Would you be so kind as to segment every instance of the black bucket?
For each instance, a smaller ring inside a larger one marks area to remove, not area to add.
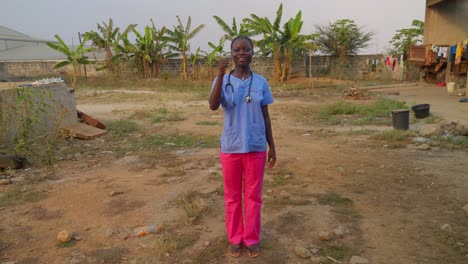
[[[406,109],[399,109],[397,110],[393,110],[392,113],[392,120],[393,126],[395,129],[406,130],[409,128],[409,114],[410,110]]]
[[[420,105],[415,105],[410,109],[412,109],[414,113],[416,118],[420,118],[419,119],[428,117],[430,114],[430,105],[428,104],[418,104]]]

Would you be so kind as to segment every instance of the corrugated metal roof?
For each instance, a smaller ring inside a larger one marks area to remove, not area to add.
[[[45,44],[39,43],[35,45],[29,45],[3,51],[0,51],[0,61],[4,62],[7,61],[30,61],[53,60],[65,60],[66,56],[63,54],[54,50]],[[105,59],[105,52],[96,52],[95,55],[98,60]],[[94,56],[93,53],[88,53],[84,55],[87,55],[89,59],[94,60]]]
[[[34,38],[26,34],[7,28],[3,26],[0,26],[0,40],[21,40],[29,42],[56,42],[52,40],[41,39],[39,38]]]
[[[2,26],[0,26],[0,41],[5,39],[5,43],[0,43],[0,62],[11,61],[58,61],[65,60],[66,56],[63,54],[54,50],[45,44],[48,42],[56,42],[56,41],[34,38],[27,35]],[[85,55],[94,60],[96,55],[96,59],[100,60],[105,58],[105,52],[96,52],[94,56],[92,52]]]

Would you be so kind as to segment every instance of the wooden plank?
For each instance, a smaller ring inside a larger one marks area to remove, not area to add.
[[[81,110],[77,110],[77,114],[79,118],[85,122],[87,124],[97,128],[104,129],[106,128],[106,126],[98,120],[85,113],[80,111]]]
[[[106,130],[101,129],[88,125],[84,123],[78,123],[73,125],[69,126],[63,128],[64,133],[73,137],[74,137],[82,139],[93,139],[99,136],[101,136],[107,134]]]

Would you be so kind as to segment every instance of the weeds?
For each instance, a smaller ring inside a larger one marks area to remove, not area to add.
[[[354,203],[353,202],[351,199],[347,198],[335,193],[329,193],[322,195],[318,198],[318,202],[322,205],[341,206],[350,206]]]
[[[70,240],[70,241],[62,243],[60,242],[59,241],[56,245],[57,248],[66,248],[74,246],[76,244],[76,240]]]
[[[340,243],[341,244],[333,245],[328,245],[322,249],[322,252],[324,256],[329,256],[337,260],[343,260],[351,255],[352,251],[347,245]]]
[[[123,137],[127,135],[127,134],[138,130],[138,124],[130,120],[124,119],[120,119],[109,123],[108,127],[107,128],[109,132],[113,135],[117,137]]]
[[[372,139],[389,142],[389,143],[408,142],[413,135],[413,131],[404,130],[394,129],[392,130],[384,131],[375,135],[371,136]]]
[[[291,172],[283,168],[281,169],[280,169],[275,172],[274,173],[272,184],[273,186],[277,186],[284,185],[286,182],[291,176]]]
[[[152,121],[155,123],[165,122],[176,121],[181,121],[186,119],[183,117],[181,112],[177,111],[169,111],[169,110],[165,108],[155,109],[155,113],[156,112],[152,117]]]
[[[334,207],[332,211],[335,213],[336,218],[340,221],[347,222],[351,222],[359,220],[361,217],[357,211],[353,207],[353,201],[348,198],[335,193],[326,193],[328,194],[321,195],[318,199],[319,204],[324,205],[329,205]]]
[[[432,114],[428,117],[423,119],[425,123],[430,124],[437,124],[444,120],[444,118],[440,116]]]
[[[145,139],[142,146],[148,149],[166,149],[189,148],[196,148],[194,147],[203,148],[213,148],[219,145],[219,137],[203,136],[195,136],[176,134],[168,135],[164,135],[154,134]]]
[[[112,248],[100,249],[95,250],[91,252],[91,256],[93,257],[101,263],[122,263],[124,255],[129,251],[125,248],[115,247]]]
[[[214,263],[218,263],[218,261],[217,260],[226,254],[228,246],[228,242],[226,240],[222,239],[218,239],[211,244],[208,248],[204,249],[196,254],[198,255],[193,256],[193,263],[197,264]]]
[[[203,211],[207,209],[202,205],[201,205],[197,199],[198,199],[198,193],[194,191],[189,191],[179,195],[176,199],[176,202],[179,208],[182,208],[185,212],[188,219],[198,219],[200,215]]]
[[[46,194],[42,192],[34,191],[29,190],[27,187],[16,185],[10,189],[0,197],[0,206],[7,206],[16,204],[20,202],[36,202],[45,198]]]
[[[222,125],[222,123],[215,121],[200,121],[202,122],[198,122],[197,125],[210,126],[217,126]]]
[[[171,255],[178,251],[179,251],[185,248],[193,245],[200,237],[196,234],[188,234],[184,233],[178,234],[171,234],[167,232],[163,232],[162,234],[158,235],[155,242],[156,250],[161,257],[167,254]]]
[[[347,102],[348,101],[340,101],[325,107],[318,112],[318,118],[330,124],[340,124],[346,119],[350,120],[352,124],[360,125],[373,124],[390,124],[391,119],[390,116],[391,111],[397,109],[407,108],[406,103],[392,99],[382,98],[370,105],[359,105]]]

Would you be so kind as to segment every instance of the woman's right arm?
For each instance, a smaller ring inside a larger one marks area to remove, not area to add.
[[[227,66],[228,66],[229,61],[226,59],[224,59],[220,61],[220,66],[218,76],[215,83],[210,95],[209,102],[211,111],[212,110],[216,110],[219,108],[221,101],[221,93],[222,85]]]

